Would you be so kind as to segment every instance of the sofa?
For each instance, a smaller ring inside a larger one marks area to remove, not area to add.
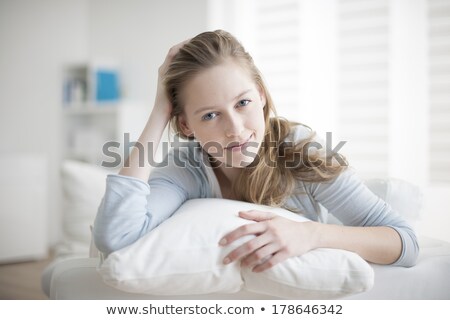
[[[282,289],[273,289],[274,282],[263,285],[263,290],[258,290],[243,282],[231,287],[224,289],[224,284],[229,284],[228,274],[220,274],[213,284],[219,283],[218,289],[207,286],[203,291],[194,290],[198,284],[194,282],[184,291],[175,290],[181,282],[186,283],[186,278],[170,278],[160,284],[164,289],[171,286],[172,290],[154,290],[153,281],[148,281],[144,291],[142,282],[133,282],[131,286],[124,286],[123,282],[111,281],[109,272],[105,266],[105,260],[97,251],[91,240],[90,230],[105,187],[105,177],[110,171],[88,164],[75,161],[65,161],[61,168],[64,196],[64,239],[56,249],[56,258],[45,270],[42,276],[42,289],[50,299],[109,299],[120,300],[124,299],[171,300],[198,300],[281,299],[285,298],[312,299],[368,299],[372,300],[399,299],[450,299],[450,243],[440,240],[419,235],[420,253],[417,263],[414,267],[408,268],[370,264],[370,270],[371,280],[357,290],[342,290],[337,294],[324,294],[324,290],[315,291],[312,295],[310,290],[293,292]],[[400,212],[411,225],[417,225],[421,214],[421,192],[419,188],[405,181],[392,179],[368,179],[365,184],[376,194]],[[342,279],[342,283],[350,282],[348,277]]]

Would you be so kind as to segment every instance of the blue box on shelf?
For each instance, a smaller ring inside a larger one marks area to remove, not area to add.
[[[94,73],[95,79],[95,100],[98,102],[111,102],[120,100],[120,95],[119,76],[117,70],[100,69],[96,69]]]

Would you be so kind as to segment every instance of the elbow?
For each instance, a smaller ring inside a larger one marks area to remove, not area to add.
[[[106,256],[110,254],[127,246],[128,244],[129,243],[125,242],[119,238],[109,237],[106,236],[102,234],[95,234],[94,232],[94,243],[97,249]]]
[[[116,244],[115,246],[113,242],[102,233],[96,232],[95,227],[94,229],[93,236],[93,240],[96,248],[102,253],[107,256],[108,255],[113,252],[117,250]]]
[[[118,231],[111,230],[110,226],[106,226],[98,225],[94,224],[93,232],[92,237],[93,235],[93,241],[96,247],[99,251],[107,256],[111,253],[120,249],[124,246],[122,237],[116,232]]]
[[[419,256],[420,249],[416,234],[413,230],[409,229],[408,232],[399,232],[402,240],[402,250],[401,254],[399,258],[393,265],[395,265],[409,268],[413,267],[417,264]]]
[[[113,252],[121,249],[133,243],[145,234],[146,230],[147,230],[145,225],[137,231],[131,232],[133,228],[129,226],[122,229],[117,227],[116,225],[112,225],[96,226],[94,223],[93,236],[94,243],[98,250],[104,254],[108,255]]]
[[[125,210],[118,210],[115,208],[101,206],[94,222],[93,235],[93,241],[97,249],[104,254],[108,255],[113,252],[121,249],[133,243],[145,234],[150,230],[150,224],[152,220],[152,216],[146,212],[142,212],[138,211],[129,215],[122,214]]]
[[[411,234],[410,233],[411,239],[411,255],[410,253],[411,258],[410,258],[406,267],[412,267],[416,265],[419,257],[420,249],[416,233],[413,230]]]
[[[406,262],[405,267],[412,267],[416,265],[419,257],[420,249],[416,236],[414,235],[413,239],[412,240],[413,245],[411,249],[410,259],[408,259],[407,264]]]
[[[418,250],[408,256],[408,258],[403,260],[400,265],[407,268],[414,267],[417,263],[419,255],[419,250]]]

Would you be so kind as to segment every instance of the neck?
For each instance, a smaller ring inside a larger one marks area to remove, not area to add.
[[[238,177],[241,172],[242,168],[238,168],[228,167],[223,163],[221,163],[217,161],[212,161],[214,162],[211,162],[212,167],[222,189],[223,188],[231,189],[232,186],[234,182]]]
[[[220,175],[221,176],[221,180],[228,185],[231,186],[238,177],[242,169],[243,168],[228,168],[224,166],[226,165],[221,165],[221,166],[214,168],[216,175]]]

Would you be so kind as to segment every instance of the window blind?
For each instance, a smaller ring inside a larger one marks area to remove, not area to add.
[[[430,180],[433,182],[450,182],[450,2],[441,0],[428,0],[429,48],[429,76],[430,84],[429,88],[430,100],[430,121],[429,130],[430,144],[429,148],[430,156]]]
[[[293,110],[298,106],[298,99],[299,89],[298,85],[299,65],[299,0],[268,0],[266,1],[255,1],[256,19],[255,45],[256,49],[254,58],[263,75],[279,114],[286,115],[292,114]]]
[[[345,154],[351,165],[356,168],[361,176],[365,178],[388,176],[388,145],[389,141],[388,132],[388,122],[389,92],[388,88],[389,66],[389,9],[387,0],[339,0],[338,5],[338,83],[339,100],[338,104],[339,114],[338,127],[341,138],[348,141]]]

